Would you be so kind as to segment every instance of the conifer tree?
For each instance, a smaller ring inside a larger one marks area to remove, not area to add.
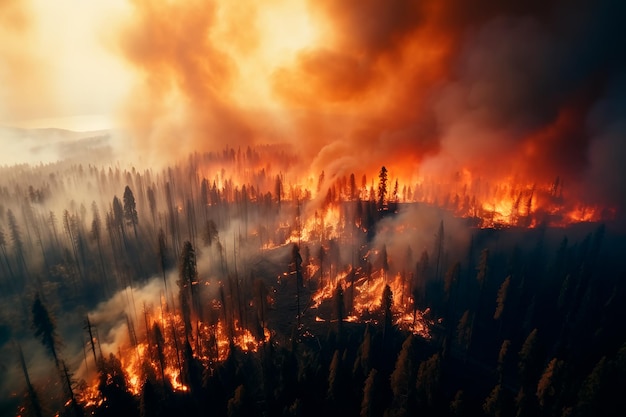
[[[390,415],[395,416],[408,415],[409,398],[413,396],[414,389],[413,384],[415,377],[415,365],[413,361],[414,353],[414,337],[411,333],[404,341],[401,349],[396,361],[395,367],[390,377],[391,388],[393,393],[393,399],[390,410]]]
[[[57,342],[56,325],[49,313],[47,309],[42,302],[38,293],[32,305],[33,325],[35,332],[35,336],[40,338],[41,342],[55,361],[57,368],[59,367],[59,360],[57,350]]]
[[[371,369],[365,381],[363,392],[363,397],[360,410],[360,417],[373,417],[379,415],[379,411],[377,406],[379,402],[379,398],[378,391],[379,391],[378,372],[376,369]]]
[[[378,206],[379,210],[382,209],[386,201],[387,191],[387,182],[388,176],[386,167],[382,166],[379,173],[378,196]]]
[[[439,353],[435,353],[428,359],[420,364],[418,369],[416,382],[417,396],[419,403],[428,410],[433,410],[435,406],[438,395],[441,382],[441,357]]]
[[[494,320],[501,320],[504,310],[511,279],[509,275],[501,285],[498,291],[496,302],[496,309],[494,315]]]
[[[548,415],[552,414],[552,407],[553,405],[559,390],[563,383],[561,380],[564,363],[563,361],[556,358],[554,358],[547,364],[546,368],[538,382],[536,394],[540,406],[544,411]]]
[[[128,185],[125,188],[123,196],[124,208],[123,206],[124,213],[124,217],[128,225],[132,225],[134,231],[135,239],[137,236],[138,214],[136,208],[136,203],[135,198],[132,191]]]

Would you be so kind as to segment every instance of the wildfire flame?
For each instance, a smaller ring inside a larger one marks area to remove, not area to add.
[[[347,322],[370,322],[377,323],[377,318],[373,313],[382,309],[381,302],[385,286],[389,284],[393,297],[392,308],[393,322],[398,328],[407,330],[426,338],[430,337],[429,328],[432,324],[432,320],[427,318],[429,311],[421,311],[414,307],[414,303],[408,288],[408,282],[399,273],[389,279],[384,272],[379,270],[372,273],[370,277],[361,275],[352,279],[351,273],[356,271],[349,271],[339,274],[333,279],[329,279],[313,294],[311,309],[318,309],[323,302],[333,299],[339,286],[344,290],[344,297],[352,298],[352,308],[348,315],[343,320]],[[330,321],[321,317],[316,316],[316,321]]]
[[[162,382],[176,391],[183,392],[189,391],[189,386],[181,377],[183,358],[183,351],[186,341],[184,335],[184,324],[181,316],[175,311],[163,311],[158,316],[145,311],[145,319],[146,329],[152,329],[154,325],[158,325],[163,333],[164,340],[160,348],[163,354],[163,370],[158,357],[158,347],[153,334],[148,330],[143,340],[139,341],[133,346],[132,342],[120,349],[117,353],[121,361],[122,368],[126,375],[128,390],[134,395],[139,395],[149,373],[166,379]],[[256,352],[263,343],[269,342],[271,334],[268,328],[264,329],[264,337],[262,341],[255,338],[249,330],[242,327],[235,321],[232,331],[232,338],[223,320],[219,319],[216,324],[210,324],[199,321],[194,325],[196,338],[188,341],[192,349],[193,357],[201,362],[206,369],[213,369],[215,363],[226,360],[233,345],[245,352]],[[91,383],[83,387],[79,399],[85,406],[100,406],[103,401],[98,387],[99,383],[98,377],[94,377]]]

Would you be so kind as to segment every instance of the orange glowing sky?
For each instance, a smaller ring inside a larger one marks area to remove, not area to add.
[[[290,143],[312,171],[343,175],[355,169],[374,171],[383,163],[402,176],[452,175],[462,169],[489,177],[520,176],[532,181],[551,181],[557,174],[588,190],[587,195],[610,196],[625,181],[612,175],[615,161],[626,155],[622,144],[626,64],[621,52],[625,39],[619,22],[625,8],[619,1],[510,1],[481,0],[471,3],[452,0],[287,0],[243,1],[101,0],[88,2],[31,0],[8,0],[0,3],[0,124],[6,126],[41,127],[57,126],[81,130],[122,127],[145,158],[181,158],[189,152],[268,143]],[[598,187],[599,178],[611,181]]]

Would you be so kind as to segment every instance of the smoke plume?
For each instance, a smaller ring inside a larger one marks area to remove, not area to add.
[[[168,155],[267,143],[290,143],[314,175],[325,169],[328,175],[345,175],[353,171],[374,173],[383,163],[396,175],[410,180],[427,175],[449,176],[463,169],[490,180],[505,177],[523,178],[529,182],[551,182],[557,175],[567,181],[571,191],[609,203],[624,203],[609,196],[613,186],[594,187],[609,149],[618,145],[597,121],[612,118],[613,131],[620,122],[603,113],[616,101],[613,88],[626,66],[621,48],[626,38],[620,28],[625,6],[616,1],[497,2],[485,0],[469,5],[456,2],[393,0],[292,2],[272,0],[262,8],[250,1],[235,6],[223,1],[157,2],[134,0],[132,17],[122,24],[118,41],[123,55],[137,70],[140,80],[124,115],[144,151]]]

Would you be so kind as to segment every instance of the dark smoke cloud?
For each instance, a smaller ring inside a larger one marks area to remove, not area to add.
[[[616,103],[612,89],[616,78],[626,70],[623,48],[626,38],[622,25],[626,7],[620,1],[493,1],[463,2],[451,1],[368,0],[364,1],[308,1],[308,10],[320,34],[314,43],[276,64],[268,77],[259,74],[258,84],[267,85],[274,107],[271,113],[244,101],[238,87],[245,84],[244,57],[261,52],[263,29],[256,19],[257,10],[252,4],[246,13],[230,10],[221,2],[158,3],[135,1],[135,16],[121,37],[124,54],[144,76],[144,83],[133,100],[128,115],[148,149],[156,143],[157,149],[190,151],[269,142],[293,143],[315,176],[324,168],[328,175],[345,175],[353,171],[375,173],[384,163],[394,175],[414,180],[421,175],[450,175],[463,168],[485,178],[522,177],[538,182],[549,182],[560,175],[580,197],[593,195],[597,202],[617,203],[609,196],[612,186],[588,190],[604,173],[599,164],[616,144],[596,124],[607,118],[597,115]],[[619,133],[622,115],[611,118]],[[227,31],[224,27],[246,27],[245,31]]]
[[[468,164],[480,173],[480,166],[486,164],[493,170],[508,170],[535,180],[548,180],[558,175],[568,179],[581,198],[590,192],[580,187],[590,163],[590,149],[595,147],[593,133],[589,131],[586,121],[592,110],[610,91],[609,84],[612,78],[624,71],[624,60],[620,50],[625,38],[617,29],[620,25],[618,16],[624,16],[624,6],[616,7],[617,2],[601,2],[593,5],[574,3],[573,8],[555,7],[548,16],[499,16],[469,32],[459,52],[455,74],[437,98],[439,120],[444,132],[442,136],[442,156],[453,159],[447,165]]]

